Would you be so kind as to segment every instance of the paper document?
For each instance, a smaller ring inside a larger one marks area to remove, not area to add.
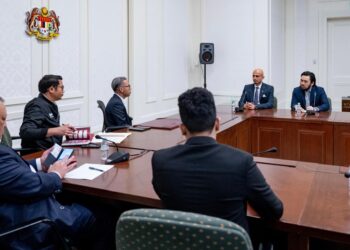
[[[92,180],[113,167],[113,165],[93,164],[87,163],[80,166],[69,172],[65,175],[65,178],[77,179],[81,179]]]
[[[131,134],[132,133],[109,133],[101,132],[96,134],[98,135],[112,141],[116,143],[121,143],[125,138]],[[92,141],[92,143],[101,143],[102,141],[101,139],[97,139],[94,137]]]

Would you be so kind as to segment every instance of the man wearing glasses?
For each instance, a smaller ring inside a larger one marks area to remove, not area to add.
[[[131,92],[131,87],[126,77],[117,77],[112,80],[111,86],[114,92],[114,94],[109,101],[106,107],[106,113],[107,127],[118,126],[132,126],[132,117],[129,116],[123,102],[124,99],[130,96]]]
[[[60,125],[60,117],[58,108],[55,102],[61,99],[64,93],[64,88],[62,76],[56,75],[45,75],[39,82],[38,87],[40,94],[25,105],[23,121],[20,130],[20,135],[22,139],[22,147],[26,148],[47,149],[54,145],[54,143],[61,144],[63,136],[71,136],[75,129],[70,124]]]

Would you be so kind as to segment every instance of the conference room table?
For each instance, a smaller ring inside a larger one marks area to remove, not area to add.
[[[310,161],[310,157],[306,161],[294,160],[292,154],[284,154],[280,152],[261,155],[266,157],[255,157],[258,166],[269,184],[284,204],[284,214],[278,222],[271,222],[269,226],[288,234],[288,249],[308,249],[311,237],[350,244],[350,191],[349,180],[344,177],[344,173],[348,168],[344,165],[333,165],[334,152],[332,151],[332,164],[324,164]],[[111,169],[92,180],[63,179],[64,190],[72,192],[85,194],[114,201],[125,201],[140,207],[147,207],[162,208],[162,203],[152,187],[152,171],[151,160],[154,150],[172,146],[185,142],[185,138],[181,135],[179,127],[172,130],[152,129],[142,132],[134,132],[119,146],[124,150],[134,154],[140,153],[142,148],[147,150],[145,154],[129,161],[115,164]],[[232,112],[229,106],[218,106],[217,110],[221,120],[221,128],[217,135],[218,141],[252,152],[263,150],[270,146],[282,147],[283,151],[288,151],[288,144],[296,142],[292,140],[284,142],[283,138],[293,134],[293,129],[316,138],[322,137],[321,142],[326,143],[332,142],[332,150],[334,147],[334,132],[335,126],[344,126],[350,124],[350,117],[346,114],[334,112],[330,113],[321,113],[315,116],[309,116],[295,117],[294,113],[288,110],[266,110],[237,113]],[[78,160],[78,166],[84,163],[101,163],[99,149],[76,148],[75,153]],[[248,207],[248,216],[253,220],[260,220],[254,209]],[[307,144],[305,149],[296,149],[292,152],[309,151],[314,150]],[[329,159],[324,156],[311,155],[317,160]],[[268,133],[271,139],[266,142],[260,142],[262,136],[265,140]],[[332,133],[323,132],[331,127]],[[110,153],[116,150],[115,146],[110,148]],[[287,133],[283,131],[282,126],[286,126]],[[347,127],[341,127],[342,131],[347,131]],[[296,146],[301,146],[298,140]],[[332,136],[332,140],[325,138]],[[321,149],[321,153],[328,154]],[[302,138],[297,139],[305,142]],[[172,119],[179,117],[175,115]],[[292,124],[289,128],[288,123]]]

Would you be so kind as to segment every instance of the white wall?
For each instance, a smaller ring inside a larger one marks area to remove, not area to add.
[[[194,49],[193,42],[198,40],[196,32],[192,33],[197,22],[192,18],[198,16],[198,11],[192,6],[199,3],[199,1],[174,0],[155,0],[141,1],[131,0],[129,10],[129,71],[130,81],[132,85],[132,94],[130,98],[130,112],[134,118],[134,122],[137,123],[173,114],[177,112],[177,97],[191,85],[191,81],[196,78],[195,65],[198,59],[198,54],[194,53]]]
[[[217,102],[228,102],[232,95],[237,98],[241,95],[244,85],[252,82],[252,70],[256,67],[262,67],[265,71],[265,81],[270,83],[270,76],[268,73],[270,69],[270,25],[269,27],[270,3],[268,0],[248,0],[242,1],[220,0],[202,0],[202,42],[213,42],[215,45],[215,64],[207,66],[207,81],[208,89],[212,91],[217,98]]]
[[[271,0],[270,9],[270,40],[270,49],[271,53],[269,57],[270,62],[270,66],[269,71],[265,73],[270,77],[270,82],[273,83],[274,89],[274,94],[278,101],[278,108],[286,108],[289,104],[290,100],[286,98],[285,87],[285,1],[277,0]]]
[[[102,100],[106,105],[113,94],[111,86],[112,79],[118,76],[128,76],[128,24],[127,20],[128,16],[128,0],[90,0],[88,3],[88,62],[89,62],[87,84],[89,87],[87,107],[89,111],[88,114],[89,119],[88,123],[92,128],[93,131],[101,130],[103,119],[102,113],[97,107],[97,100]]]

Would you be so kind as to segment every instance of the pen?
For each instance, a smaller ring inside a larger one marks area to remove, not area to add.
[[[89,166],[89,167],[90,170],[94,170],[102,172],[104,172],[104,170],[97,168]]]

